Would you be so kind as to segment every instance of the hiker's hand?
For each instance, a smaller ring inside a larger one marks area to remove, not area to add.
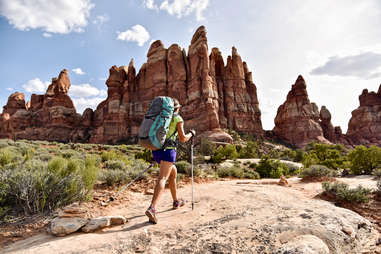
[[[193,138],[196,134],[196,131],[192,129],[191,131],[190,129],[190,132]]]

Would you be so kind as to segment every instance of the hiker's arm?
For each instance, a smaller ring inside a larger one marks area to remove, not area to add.
[[[192,137],[192,133],[185,134],[184,129],[184,124],[183,122],[179,122],[178,124],[177,122],[177,129],[178,135],[180,142],[184,143],[185,142],[189,141]]]

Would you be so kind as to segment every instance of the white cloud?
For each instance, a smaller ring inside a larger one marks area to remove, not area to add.
[[[7,88],[8,91],[13,91],[15,89],[13,88]]]
[[[86,73],[84,72],[83,72],[81,68],[76,68],[71,70],[78,75],[83,75]]]
[[[32,29],[40,29],[49,33],[55,33],[66,34],[72,32],[82,32],[84,27],[86,27],[88,23],[88,18],[90,15],[90,11],[94,6],[90,0],[56,0],[52,1],[48,0],[14,0],[8,1],[1,1],[0,8],[0,15],[1,15],[7,18],[9,23],[19,30],[26,31]]]
[[[164,0],[160,5],[160,10],[165,10],[171,15],[175,15],[179,18],[186,16],[194,12],[195,12],[197,20],[200,21],[204,19],[203,15],[202,17],[202,12],[208,7],[209,1],[210,0],[174,0],[170,2],[169,0]]]
[[[137,24],[130,29],[124,32],[117,32],[118,36],[117,35],[117,40],[128,41],[135,41],[140,47],[142,46],[149,40],[150,36],[147,30],[142,26],[138,24]]]
[[[72,98],[74,104],[77,112],[78,112],[82,114],[85,109],[88,108],[96,109],[96,107],[106,98],[104,97],[95,97],[91,98]]]
[[[25,84],[22,86],[25,90],[26,91],[30,93],[40,93],[45,92],[50,83],[48,82],[43,82],[38,78],[34,78],[36,79],[30,80]]]
[[[93,19],[93,24],[97,24],[101,25],[109,21],[109,17],[106,15],[98,15],[94,21]]]
[[[143,3],[146,8],[151,9],[158,10],[158,6],[154,3],[154,0],[143,0]]]
[[[100,90],[97,88],[88,84],[81,84],[79,85],[71,85],[70,89],[69,90],[69,96],[76,98],[86,98],[96,96],[103,96],[107,95],[107,92],[104,90]]]
[[[47,38],[53,37],[52,36],[52,34],[48,33],[44,32],[46,33],[43,33],[43,36]]]

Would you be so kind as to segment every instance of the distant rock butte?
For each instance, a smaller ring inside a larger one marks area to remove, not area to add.
[[[356,110],[352,111],[352,116],[349,122],[348,127],[347,135],[350,140],[356,145],[360,144],[373,145],[381,145],[381,84],[378,91],[379,92],[369,92],[365,88],[362,93],[359,97],[360,105]]]
[[[252,74],[237,52],[236,48],[232,47],[232,55],[228,57],[226,65],[219,50],[214,47],[209,55],[205,28],[202,26],[197,29],[192,39],[187,53],[176,44],[171,45],[167,50],[160,40],[153,42],[147,54],[147,60],[137,74],[132,59],[129,66],[112,66],[109,71],[110,75],[106,82],[108,89],[107,99],[99,104],[95,110],[86,109],[82,116],[77,114],[72,101],[67,94],[70,88],[70,82],[67,70],[63,70],[58,77],[53,79],[51,84],[44,95],[32,95],[30,103],[26,105],[23,93],[16,93],[11,95],[1,117],[0,137],[5,138],[28,139],[68,142],[115,143],[127,141],[137,136],[139,126],[152,99],[157,96],[169,96],[178,98],[182,105],[181,114],[185,120],[187,129],[194,128],[200,133],[207,131],[211,133],[208,137],[226,140],[231,140],[229,135],[212,135],[213,131],[220,134],[224,128],[228,128],[262,137],[263,132],[256,87],[252,80]]]
[[[290,92],[288,93],[286,101],[278,108],[277,114],[275,120],[275,126],[272,132],[271,136],[276,137],[296,147],[303,147],[307,144],[313,141],[330,144],[331,143],[342,143],[347,145],[351,144],[342,133],[340,127],[334,127],[331,122],[331,115],[328,109],[324,106],[322,106],[320,112],[317,105],[309,100],[306,83],[303,77],[300,75],[297,79]]]

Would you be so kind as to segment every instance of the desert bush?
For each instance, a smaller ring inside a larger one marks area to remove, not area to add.
[[[200,153],[205,156],[209,156],[213,155],[216,149],[216,145],[208,140],[206,139],[202,139],[200,145]]]
[[[256,142],[252,141],[248,141],[246,145],[247,146],[242,147],[239,151],[239,155],[237,156],[240,158],[258,158],[259,148],[259,144]]]
[[[315,143],[311,143],[306,148],[308,152],[304,154],[302,161],[304,167],[307,168],[313,165],[323,165],[329,168],[335,169],[339,169],[343,164],[346,159],[345,154],[345,148],[341,145],[331,145]]]
[[[102,160],[103,162],[111,160],[114,160],[118,158],[119,156],[119,155],[116,150],[112,150],[110,151],[103,151],[101,155]]]
[[[249,168],[254,169],[256,168],[258,164],[256,163],[250,163],[249,166]]]
[[[135,159],[141,159],[147,162],[152,162],[153,160],[153,158],[151,150],[147,149],[144,149],[144,150],[135,154]]]
[[[229,144],[224,147],[223,146],[219,146],[212,157],[211,160],[213,163],[220,163],[225,160],[230,159],[237,159],[239,155],[236,149],[236,146],[231,144]]]
[[[352,173],[357,175],[364,174],[371,174],[373,170],[381,166],[381,148],[374,146],[372,146],[368,148],[364,146],[357,146],[354,150],[350,151],[347,157],[350,162],[350,168]]]
[[[189,162],[185,161],[177,161],[175,164],[178,173],[189,175],[189,173],[191,169],[191,164]]]
[[[235,166],[231,166],[233,167],[222,167],[217,170],[217,173],[218,177],[222,177],[223,178],[228,177],[243,178],[244,176],[244,172],[242,168]]]
[[[101,181],[106,183],[107,185],[112,186],[118,184],[123,184],[127,183],[130,178],[128,174],[125,171],[121,170],[102,170],[99,175],[98,179]]]
[[[256,166],[256,171],[258,172],[261,178],[278,178],[282,175],[286,175],[285,176],[289,174],[288,169],[289,168],[279,161],[274,161],[276,160],[271,159],[267,156],[263,156],[260,161],[257,167]]]
[[[113,159],[115,160],[110,160],[106,161],[104,165],[105,165],[105,168],[112,170],[124,170],[126,166],[124,162],[123,161],[117,160]]]
[[[22,211],[26,214],[43,213],[76,201],[85,200],[94,183],[92,175],[98,171],[91,169],[87,163],[82,163],[74,160],[66,162],[63,158],[55,157],[48,164],[38,160],[33,160],[17,165],[11,169],[2,170],[0,173],[1,199],[1,205],[13,207],[16,211]]]
[[[361,185],[353,189],[349,188],[349,185],[344,183],[339,183],[335,182],[333,183],[327,182],[323,182],[322,185],[324,192],[330,195],[335,197],[338,201],[342,202],[355,203],[365,203],[369,201],[369,194],[371,193],[371,189],[365,188],[361,186]]]
[[[372,175],[373,175],[377,178],[381,178],[381,167],[374,169],[372,173]]]
[[[15,156],[9,149],[2,149],[0,152],[0,166],[3,166],[8,164],[11,163]]]
[[[303,169],[300,175],[303,178],[312,178],[329,177],[333,177],[337,176],[337,171],[329,168],[323,165],[311,165],[310,167]]]
[[[292,176],[299,175],[300,171],[300,168],[294,164],[292,163],[285,162],[281,162],[284,166],[288,168],[288,172],[286,176]]]
[[[81,154],[76,151],[72,149],[67,149],[69,150],[64,150],[60,152],[60,155],[64,158],[68,159],[74,157],[79,157],[80,155]]]
[[[249,168],[250,169],[244,169],[244,173],[243,178],[248,179],[260,179],[260,177],[259,173],[254,170]]]

